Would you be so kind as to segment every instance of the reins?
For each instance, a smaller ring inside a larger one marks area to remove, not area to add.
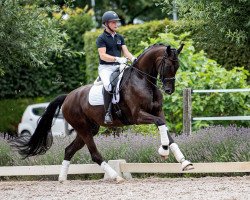
[[[168,56],[167,49],[164,53],[164,54],[159,66],[160,66],[160,77],[161,78],[155,77],[141,70],[136,67],[134,67],[134,63],[131,65],[130,65],[126,63],[125,65],[128,66],[123,69],[118,76],[113,79],[112,82],[116,80],[119,76],[120,74],[124,72],[126,68],[134,69],[141,75],[145,76],[147,81],[152,85],[157,88],[163,92],[161,88],[159,88],[157,84],[156,84],[152,81],[149,79],[153,79],[157,82],[159,79],[163,84],[166,81],[175,81],[176,79],[175,77],[165,78],[163,77],[165,64],[166,64],[166,60],[169,59],[173,61],[177,61],[177,59],[172,59],[168,58]],[[132,70],[130,70],[130,74],[126,77],[126,80],[122,81],[122,83],[119,89],[119,93],[120,92],[127,81],[130,78]],[[142,56],[141,54],[139,57]],[[147,51],[149,50],[148,48]],[[117,92],[113,93],[114,94]]]
[[[153,79],[157,82],[158,80],[162,81],[162,83],[165,81],[175,81],[176,78],[174,77],[167,78],[163,78],[165,63],[166,65],[166,61],[168,57],[167,51],[165,51],[162,59],[160,63],[160,71],[161,71],[160,75],[160,79],[149,74],[137,68],[132,65],[130,67],[136,70],[138,70],[136,71],[140,73],[138,74],[144,75],[146,76],[146,80],[150,83],[157,88],[162,91],[162,89],[157,86],[159,85],[157,85],[150,80],[149,78]],[[175,60],[168,58],[173,61],[177,61],[177,59],[173,59]]]

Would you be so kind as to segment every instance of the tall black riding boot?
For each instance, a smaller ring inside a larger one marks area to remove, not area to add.
[[[104,123],[107,124],[112,124],[113,122],[111,112],[112,104],[111,99],[112,101],[112,94],[111,94],[107,91],[104,89],[104,102],[105,114]]]

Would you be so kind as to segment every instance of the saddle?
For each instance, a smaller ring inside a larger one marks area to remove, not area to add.
[[[89,103],[94,106],[99,105],[104,105],[103,92],[102,94],[103,88],[103,84],[99,76],[95,81],[93,86],[91,88],[89,94]],[[112,103],[115,104],[119,103],[120,99],[119,89],[121,80],[123,75],[124,70],[126,67],[126,65],[121,65],[119,69],[112,73],[110,80],[111,79],[112,90],[113,96]]]
[[[111,92],[113,93],[112,104],[113,108],[115,113],[122,123],[126,125],[130,123],[129,122],[126,117],[122,112],[118,104],[120,100],[120,92],[119,94],[120,85],[123,75],[124,70],[126,67],[126,65],[121,65],[117,70],[113,72],[110,78],[110,83],[112,86],[112,90]],[[91,88],[89,94],[89,102],[92,106],[103,105],[104,105],[103,92],[104,89],[103,84],[99,76],[95,81],[93,86]]]

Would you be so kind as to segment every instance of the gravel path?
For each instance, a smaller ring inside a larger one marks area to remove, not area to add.
[[[158,178],[134,179],[118,184],[112,181],[96,180],[92,181],[76,180],[68,181],[64,183],[60,183],[56,181],[0,181],[0,200],[11,200],[15,199],[22,200],[64,200],[68,199],[73,200],[140,200],[217,200],[250,200],[250,176],[245,176],[243,177],[216,177],[194,178]]]

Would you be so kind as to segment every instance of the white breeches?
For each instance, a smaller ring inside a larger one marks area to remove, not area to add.
[[[103,83],[105,90],[109,91],[113,90],[112,89],[110,82],[110,77],[113,72],[118,68],[119,68],[119,65],[99,65],[98,70],[99,75]]]

